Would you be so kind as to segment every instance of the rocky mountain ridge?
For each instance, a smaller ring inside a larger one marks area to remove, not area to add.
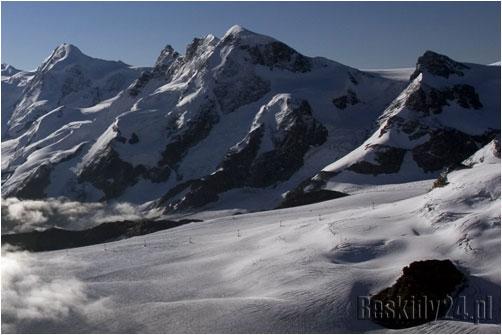
[[[313,176],[316,185],[326,185],[340,170],[349,171],[350,175],[375,176],[401,174],[403,164],[410,160],[410,152],[423,173],[415,178],[431,177],[446,165],[465,158],[497,132],[496,97],[498,67],[461,63],[428,51],[420,58],[409,84],[374,72],[365,72],[322,58],[306,57],[280,41],[234,26],[220,39],[212,35],[193,39],[183,55],[167,44],[151,68],[137,69],[120,62],[103,61],[86,56],[76,47],[66,44],[57,48],[25,82],[6,125],[6,136],[2,143],[2,195],[24,198],[65,197],[82,201],[125,201],[163,207],[168,211],[194,211],[206,208],[240,208],[246,210],[274,208],[282,202],[284,193],[298,194]],[[18,74],[4,76],[2,71],[2,86]],[[365,150],[357,148],[365,141]],[[461,118],[451,116],[460,112]]]

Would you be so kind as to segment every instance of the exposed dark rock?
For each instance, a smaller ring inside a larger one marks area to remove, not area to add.
[[[188,60],[190,60],[194,58],[197,54],[198,48],[203,44],[204,40],[205,39],[199,38],[194,38],[191,43],[187,46],[185,54],[185,58]]]
[[[469,85],[463,84],[459,84],[453,86],[452,90],[453,100],[457,101],[458,104],[462,107],[468,109],[472,108],[473,109],[479,109],[483,107],[483,106],[479,99],[479,96],[475,90],[475,88]]]
[[[153,70],[155,72],[162,73],[166,72],[171,64],[180,56],[179,53],[174,50],[171,45],[167,45],[161,52],[161,53],[157,59]]]
[[[448,104],[447,101],[447,95],[442,93],[442,92],[432,88],[426,91],[422,87],[410,94],[410,95],[406,101],[406,106],[414,110],[422,112],[426,114],[438,114],[442,111],[442,107]]]
[[[75,93],[80,91],[91,87],[91,83],[90,79],[86,78],[82,70],[79,65],[74,65],[64,70],[67,74],[61,88],[61,99],[72,93]]]
[[[444,187],[444,186],[448,185],[448,183],[447,174],[443,174],[443,173],[438,176],[438,177],[434,182],[432,187],[433,189],[436,188]]]
[[[307,193],[316,193],[317,191],[321,191],[326,184],[326,180],[329,180],[329,178],[334,177],[337,173],[322,171],[315,176],[304,180],[294,188],[286,193],[284,200],[280,203],[278,208],[283,208],[282,203],[296,203],[302,201],[298,199],[306,199],[311,198]]]
[[[379,137],[383,136],[390,128],[394,127],[409,135],[409,140],[415,140],[429,134],[431,131],[430,126],[420,122],[419,117],[437,114],[441,113],[444,106],[449,106],[451,102],[455,102],[462,107],[468,109],[479,109],[483,106],[474,88],[470,85],[460,84],[455,85],[450,88],[445,88],[441,90],[435,89],[424,84],[419,88],[410,94],[404,104],[411,109],[422,113],[424,115],[418,115],[416,119],[406,119],[397,115],[393,115],[386,120],[385,124],[380,131]],[[399,108],[401,103],[395,102],[390,108]]]
[[[194,183],[198,180],[189,180],[178,184],[172,188],[165,194],[159,199],[158,204],[161,205],[167,203],[169,200],[178,195],[188,188]]]
[[[448,79],[450,75],[464,76],[463,70],[469,69],[469,67],[464,64],[455,61],[446,56],[431,51],[427,51],[418,59],[415,72],[411,76],[410,80],[414,79],[421,73],[425,70],[434,75],[443,77]]]
[[[136,96],[140,93],[142,88],[144,88],[147,84],[153,77],[153,73],[150,71],[143,71],[139,77],[139,78],[135,80],[129,89],[129,94],[132,96]]]
[[[238,145],[230,150],[225,156],[216,172],[203,178],[184,183],[184,187],[177,187],[172,189],[162,198],[167,201],[175,196],[189,187],[191,188],[182,199],[172,202],[168,205],[168,209],[181,211],[202,206],[215,201],[219,198],[218,194],[239,186],[245,184],[249,174],[249,167],[256,156],[260,145],[263,132],[263,128],[257,128],[249,133],[247,137]]]
[[[238,71],[232,81],[227,78],[223,81],[217,82],[216,86],[213,91],[220,105],[221,111],[224,113],[229,113],[233,112],[240,107],[258,100],[270,91],[270,83],[253,74],[242,75],[237,75]]]
[[[489,133],[481,136],[475,136],[469,135],[454,129],[438,129],[430,132],[430,139],[426,142],[412,149],[413,158],[419,167],[420,167],[426,172],[433,172],[458,163],[464,160],[476,152],[480,147],[485,145],[491,141],[494,135]]]
[[[347,169],[357,173],[364,174],[370,174],[374,175],[383,174],[388,174],[395,173],[399,172],[406,151],[405,149],[381,145],[369,146],[375,150],[375,160],[378,164],[371,163],[366,161],[361,161],[352,165]]]
[[[347,108],[348,105],[354,105],[360,102],[360,101],[357,97],[356,93],[349,89],[348,88],[347,93],[348,94],[333,99],[333,104],[338,108],[343,110],[343,109]]]
[[[391,329],[402,329],[422,324],[436,319],[445,315],[452,302],[453,297],[461,287],[465,280],[464,274],[456,268],[450,260],[427,260],[414,262],[403,269],[403,274],[394,285],[372,296],[370,301],[371,317],[374,322]]]
[[[214,124],[218,123],[219,117],[217,113],[215,102],[209,100],[207,103],[201,106],[201,110],[197,119],[191,120],[184,126],[182,131],[174,136],[166,146],[162,154],[162,158],[158,164],[159,167],[168,166],[173,167],[177,165],[191,147],[195,145],[208,136]]]
[[[109,147],[99,156],[97,160],[89,164],[83,168],[78,177],[78,182],[89,182],[97,188],[104,192],[105,196],[102,200],[114,198],[120,195],[129,187],[137,183],[139,176],[145,173],[146,171],[145,167],[141,165],[135,167],[131,164],[120,159],[118,153],[110,147]]]
[[[419,111],[425,114],[438,114],[442,112],[442,108],[449,105],[449,100],[457,103],[462,107],[468,109],[480,109],[482,106],[478,95],[472,86],[464,84],[459,84],[449,88],[447,88],[440,90],[424,85],[410,95],[406,101],[406,105],[413,110]]]
[[[52,166],[49,164],[42,164],[33,171],[23,185],[20,186],[14,193],[5,195],[3,196],[15,196],[21,199],[40,199],[46,197],[45,190],[50,183],[50,175],[52,171]]]
[[[248,184],[257,187],[262,187],[270,185],[275,182],[289,179],[293,173],[299,169],[303,164],[303,157],[311,146],[317,146],[322,144],[326,141],[328,133],[326,128],[313,118],[311,108],[307,101],[303,100],[297,108],[293,108],[291,112],[284,118],[283,122],[290,125],[282,138],[274,143],[274,150],[259,155],[252,163],[249,170],[250,174]]]
[[[172,137],[162,153],[162,157],[156,167],[146,167],[142,165],[133,166],[133,165],[120,159],[118,153],[111,147],[107,148],[100,156],[98,160],[87,166],[81,172],[79,176],[79,182],[87,181],[105,193],[104,199],[111,199],[121,195],[128,187],[137,183],[140,177],[156,182],[166,181],[169,177],[188,150],[207,136],[215,123],[217,122],[218,116],[214,102],[211,101],[201,106],[201,110],[197,119],[189,121],[182,131],[176,134]],[[123,136],[122,136],[119,129],[114,129],[118,133],[114,140],[124,144],[129,141]],[[140,140],[134,132],[129,140],[130,145],[136,143]]]
[[[276,209],[284,208],[300,206],[326,201],[342,197],[348,196],[349,194],[341,192],[336,191],[324,190],[316,190],[309,192],[298,192],[294,193],[290,196],[287,196],[279,205]]]
[[[74,231],[55,228],[51,228],[44,231],[35,231],[22,233],[6,234],[1,236],[2,240],[2,245],[8,244],[26,250],[35,252],[73,248],[91,245],[128,238],[135,236],[149,234],[158,231],[172,228],[192,222],[200,222],[200,220],[193,220],[187,220],[173,221],[163,220],[159,221],[149,220],[125,221],[106,222],[92,228],[78,231]]]
[[[240,48],[249,52],[253,64],[257,64],[269,67],[271,69],[276,68],[289,70],[295,72],[302,72],[302,73],[311,71],[312,64],[310,59],[300,54],[282,42],[275,41],[264,45],[253,46],[245,45],[241,45]]]
[[[170,45],[167,45],[161,52],[152,70],[143,71],[139,77],[139,78],[135,80],[129,89],[129,94],[132,96],[137,96],[146,85],[154,78],[160,78],[167,73],[172,64],[180,57],[179,53],[175,51]]]
[[[79,146],[75,152],[50,163],[43,163],[33,171],[23,184],[18,186],[14,191],[2,195],[7,197],[12,196],[21,199],[39,199],[47,197],[45,190],[50,184],[51,180],[51,175],[54,165],[70,160],[80,154],[83,146]]]

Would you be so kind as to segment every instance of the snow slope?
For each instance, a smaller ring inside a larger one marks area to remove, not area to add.
[[[6,137],[6,133],[8,128],[7,124],[11,116],[16,104],[28,82],[33,78],[34,74],[33,72],[27,72],[19,70],[7,64],[1,64],[1,91],[2,95],[1,104],[2,121],[1,128],[1,134],[2,140]]]
[[[500,333],[500,145],[492,142],[464,163],[470,167],[448,173],[449,185],[431,190],[432,180],[380,186],[369,191],[322,203],[288,209],[216,218],[141,237],[82,248],[34,254],[4,251],[2,266],[2,331],[27,332],[134,332],[153,333],[290,332],[388,332],[373,323],[356,319],[357,296],[372,294],[392,284],[399,276],[403,267],[416,260],[429,259],[450,259],[468,275],[468,285],[462,292],[470,304],[475,298],[493,296],[493,319],[475,323],[459,320],[440,320],[406,330],[413,332],[462,333],[471,332]]]

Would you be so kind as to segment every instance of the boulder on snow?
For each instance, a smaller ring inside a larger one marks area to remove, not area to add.
[[[427,260],[414,262],[403,268],[403,273],[395,284],[372,296],[370,302],[372,320],[376,323],[388,328],[395,329],[407,328],[429,322],[445,315],[452,302],[452,297],[464,283],[465,277],[450,260]]]

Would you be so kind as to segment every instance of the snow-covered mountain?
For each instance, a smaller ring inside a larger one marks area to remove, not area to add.
[[[406,85],[404,81],[369,72],[365,72],[322,58],[308,58],[280,41],[234,26],[220,39],[211,35],[193,40],[183,56],[168,46],[161,53],[153,68],[145,70],[122,91],[126,78],[134,78],[137,71],[122,63],[97,60],[84,55],[74,46],[62,45],[40,66],[19,99],[9,121],[8,140],[2,143],[3,195],[30,198],[60,196],[87,201],[96,200],[122,200],[140,203],[156,200],[155,204],[174,210],[186,210],[210,204],[215,208],[232,206],[247,209],[272,208],[279,202],[282,194],[363,142],[374,127],[377,118]]]
[[[322,169],[316,176],[304,182],[286,197],[292,198],[302,197],[309,193],[324,189],[350,192],[365,185],[372,185],[412,181],[436,177],[442,170],[454,167],[500,134],[500,67],[463,63],[457,62],[445,56],[428,51],[418,59],[417,66],[410,79],[409,84],[397,98],[392,102],[378,119],[379,127],[363,144],[349,154]]]
[[[284,193],[296,203],[306,193],[322,190],[349,191],[361,185],[411,181],[435,177],[443,168],[459,163],[500,132],[500,67],[461,63],[430,51],[419,57],[415,71],[407,69],[362,71],[322,58],[306,57],[280,41],[234,26],[220,39],[212,35],[193,39],[182,56],[169,45],[164,48],[152,68],[137,69],[120,62],[104,61],[86,56],[76,47],[68,44],[60,45],[33,74],[6,68],[2,82],[12,101],[2,147],[3,195],[24,198],[65,197],[82,201],[125,201],[165,208],[169,211],[189,211],[203,208],[256,210],[273,208],[283,202]],[[410,81],[403,80],[411,72]]]
[[[8,137],[17,137],[33,125],[34,121],[59,107],[69,108],[74,107],[89,107],[101,101],[112,97],[127,86],[137,76],[138,71],[119,61],[106,61],[89,57],[85,55],[76,47],[70,44],[62,44],[47,58],[35,72],[15,106],[9,122]]]

